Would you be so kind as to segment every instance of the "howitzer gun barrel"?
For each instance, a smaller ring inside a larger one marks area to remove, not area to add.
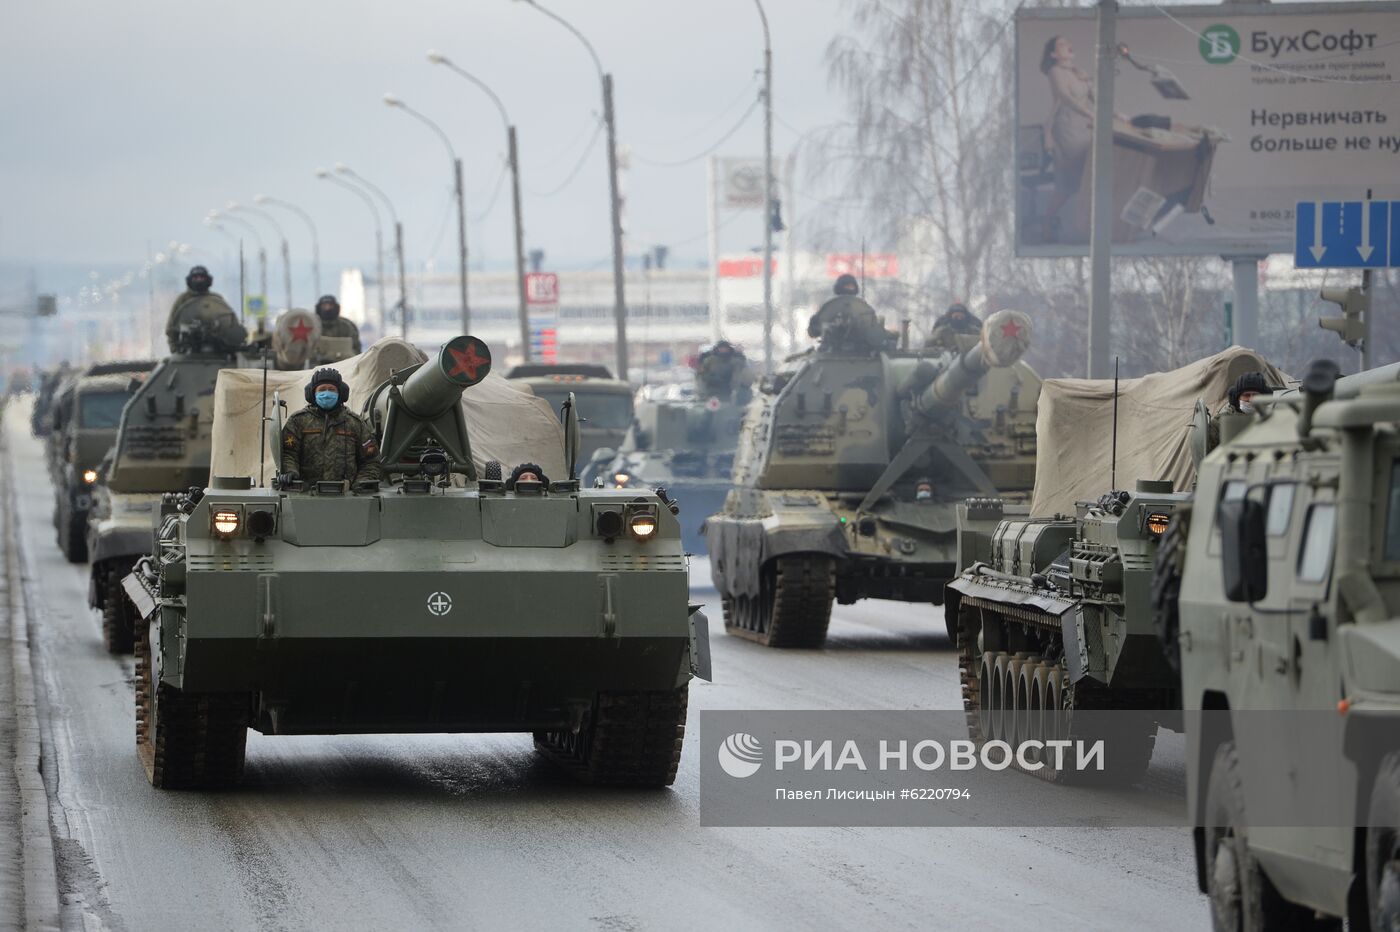
[[[458,404],[464,390],[482,379],[490,371],[491,358],[485,344],[473,337],[459,336],[441,347],[437,355],[418,368],[400,387],[401,402],[412,414],[421,419],[431,419]]]
[[[910,394],[917,393],[913,398],[913,406],[918,412],[931,413],[956,403],[959,398],[992,368],[1010,366],[1020,359],[1030,342],[1031,328],[1029,317],[1020,311],[1004,310],[991,315],[983,325],[979,343],[958,356],[954,362],[927,382],[928,369],[922,366],[906,381],[905,386]]]

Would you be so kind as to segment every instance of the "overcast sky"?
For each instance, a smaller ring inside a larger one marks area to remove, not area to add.
[[[505,132],[487,98],[460,78],[424,59],[435,48],[494,87],[520,129],[527,247],[545,248],[554,262],[586,263],[609,256],[605,155],[601,139],[571,184],[548,198],[579,160],[601,110],[599,88],[587,52],[572,35],[519,0],[247,0],[243,2],[10,0],[0,32],[0,111],[7,142],[0,150],[0,258],[15,261],[140,261],[148,241],[184,240],[218,255],[229,246],[200,222],[210,208],[264,193],[296,202],[317,218],[325,262],[368,260],[374,248],[368,210],[353,195],[313,176],[314,168],[342,160],[387,191],[403,219],[411,262],[434,253],[452,268],[456,226],[449,216],[450,164],[441,142],[422,125],[381,103],[390,90],[444,126],[467,166],[468,213],[484,211],[503,165]],[[664,169],[641,162],[683,159],[709,148],[736,122],[758,89],[762,33],[752,0],[545,0],[586,34],[615,78],[620,141],[635,154],[626,179],[630,252],[665,242],[681,255],[704,255],[705,161]],[[774,44],[777,153],[784,154],[801,132],[839,118],[843,102],[828,90],[823,50],[845,18],[838,0],[767,0]],[[508,258],[512,247],[508,187],[503,187],[489,216],[471,226],[472,248],[493,265]],[[761,109],[718,151],[732,155],[761,154]],[[759,241],[759,218],[753,213],[725,228],[725,248],[739,250]],[[290,215],[281,215],[299,260],[308,252],[306,229]]]

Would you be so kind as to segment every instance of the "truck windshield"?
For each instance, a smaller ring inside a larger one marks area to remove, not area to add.
[[[118,429],[123,409],[130,396],[124,392],[104,392],[102,393],[86,393],[81,396],[79,420],[80,427],[98,429]]]
[[[626,429],[631,422],[633,410],[632,399],[629,394],[617,392],[596,392],[580,391],[576,387],[574,391],[579,417],[583,419],[585,428],[590,427],[617,430]],[[562,405],[567,399],[567,390],[535,388],[536,395],[546,400],[558,415]]]

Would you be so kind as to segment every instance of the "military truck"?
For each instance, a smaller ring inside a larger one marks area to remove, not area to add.
[[[124,361],[103,363],[90,366],[60,389],[55,398],[51,414],[52,428],[48,436],[50,471],[55,498],[54,521],[59,547],[70,562],[81,563],[87,560],[87,521],[100,463],[115,441],[124,405],[156,364],[152,361]]]
[[[543,398],[559,413],[570,392],[575,396],[578,416],[581,420],[581,462],[588,463],[599,448],[618,449],[633,419],[634,410],[633,389],[625,380],[615,378],[605,366],[594,364],[523,364],[511,368],[506,377],[530,388],[536,396]]]
[[[43,372],[39,379],[35,400],[31,413],[31,430],[34,436],[42,439],[47,437],[51,431],[51,419],[53,399],[60,386],[71,376],[72,370],[66,362],[55,368]]]
[[[1339,379],[1337,365],[1321,360],[1310,367],[1299,390],[1255,399],[1256,413],[1236,416],[1245,426],[1220,430],[1220,444],[1202,460],[1195,503],[1173,521],[1157,565],[1156,588],[1162,595],[1159,621],[1170,661],[1179,665],[1187,734],[1187,802],[1193,821],[1198,883],[1209,894],[1215,929],[1338,928],[1344,916],[1354,928],[1391,929],[1400,924],[1400,625],[1400,406],[1400,364]]]
[[[384,479],[350,488],[340,481],[253,487],[253,476],[216,476],[210,489],[164,500],[154,553],[124,582],[142,617],[137,656],[137,750],[152,784],[162,788],[227,786],[242,773],[247,728],[270,734],[531,731],[538,748],[585,781],[642,786],[669,785],[676,777],[691,676],[710,676],[706,621],[688,598],[686,563],[676,518],[658,495],[627,489],[583,489],[575,477],[580,431],[570,398],[565,398],[566,475],[549,478],[537,464],[505,471],[497,461],[477,472],[460,397],[490,372],[490,350],[476,338],[459,335],[427,362],[399,370],[366,397],[364,410],[378,436]],[[276,428],[269,454],[280,456]]]
[[[193,316],[178,329],[178,350],[159,363],[125,406],[112,450],[99,468],[87,530],[87,546],[90,563],[89,604],[100,611],[103,642],[110,653],[130,653],[137,628],[131,606],[119,584],[138,558],[151,552],[151,537],[162,494],[209,484],[210,448],[214,388],[219,370],[237,364],[237,352],[246,341],[246,333],[230,309],[222,324],[209,322],[212,316]],[[205,295],[205,301],[223,301],[214,295]]]
[[[637,402],[635,417],[619,449],[599,448],[581,476],[586,486],[598,482],[617,488],[665,489],[678,505],[684,546],[688,553],[705,554],[707,549],[702,529],[707,518],[721,508],[730,488],[730,476],[745,408],[735,403],[715,397],[705,399],[645,401]]]
[[[1180,703],[1176,676],[1161,652],[1152,614],[1153,559],[1174,512],[1190,502],[1190,492],[1175,492],[1172,481],[1138,480],[1133,490],[1114,490],[1091,502],[1080,502],[1074,515],[1030,519],[1023,508],[1007,509],[1000,500],[973,500],[959,506],[959,565],[967,568],[949,585],[944,608],[950,637],[958,647],[959,672],[970,737],[975,741],[1002,740],[1013,744],[1076,735],[1110,721],[1115,723],[1113,753],[1107,756],[1105,771],[1091,774],[1055,768],[1047,761],[1026,771],[1051,782],[1069,782],[1089,777],[1103,782],[1134,783],[1143,776],[1150,762],[1159,725],[1178,728]],[[1098,716],[1093,711],[1122,711],[1122,715]]]
[[[962,352],[893,349],[878,326],[839,310],[826,321],[820,346],[787,359],[775,374],[764,379],[746,414],[729,491],[722,509],[705,524],[713,578],[723,602],[726,632],[774,647],[819,646],[825,640],[833,599],[845,605],[864,598],[941,603],[945,584],[956,574],[956,504],[973,495],[1027,498],[1033,485],[1035,464],[1035,410],[1041,379],[1020,359],[1030,340],[1030,319],[1018,311],[1001,311],[988,318],[975,345]]]

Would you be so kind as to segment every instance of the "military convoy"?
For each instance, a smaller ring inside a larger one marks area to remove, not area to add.
[[[1299,389],[1254,402],[1259,411],[1220,433],[1221,443],[1202,460],[1194,506],[1177,516],[1168,534],[1185,545],[1165,547],[1154,586],[1163,594],[1158,621],[1171,661],[1179,665],[1187,734],[1187,801],[1193,822],[1199,884],[1209,895],[1216,929],[1337,927],[1343,916],[1356,928],[1392,929],[1400,922],[1400,624],[1400,450],[1393,425],[1400,420],[1400,364],[1339,379],[1336,365],[1321,361],[1310,368]]]
[[[866,597],[941,604],[945,584],[956,575],[956,503],[976,495],[1026,499],[1033,485],[1035,462],[1035,408],[1041,380],[1020,358],[1030,340],[1030,320],[1018,311],[1000,311],[987,320],[976,343],[963,352],[897,349],[863,301],[839,298],[852,306],[823,307],[821,346],[790,358],[761,385],[747,413],[735,460],[732,491],[705,527],[713,579],[722,598],[726,632],[774,647],[820,646],[825,639],[833,600],[847,604]]]
[[[81,563],[87,560],[86,530],[100,463],[113,445],[124,406],[156,363],[148,361],[94,363],[56,389],[48,412],[47,453],[51,481],[55,497],[54,521],[58,545],[70,562]]]
[[[584,489],[574,477],[580,432],[571,399],[564,398],[567,475],[552,478],[488,463],[478,472],[460,398],[489,373],[490,353],[478,339],[456,337],[426,363],[401,370],[368,395],[364,411],[377,433],[385,480],[349,488],[341,482],[255,487],[253,476],[215,476],[209,489],[163,498],[153,555],[125,580],[126,591],[138,607],[137,747],[151,782],[159,788],[226,786],[240,778],[247,727],[269,734],[532,731],[538,747],[586,781],[643,786],[671,784],[679,759],[691,676],[708,676],[707,622],[688,598],[686,563],[676,519],[661,496],[629,489]],[[281,445],[273,428],[271,455],[275,461]]]

